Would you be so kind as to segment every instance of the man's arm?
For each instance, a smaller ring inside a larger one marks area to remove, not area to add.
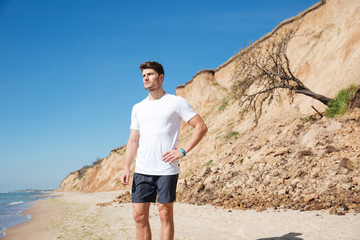
[[[194,131],[190,138],[183,147],[186,153],[190,152],[200,141],[206,133],[208,129],[206,125],[200,116],[198,114],[191,119],[190,119],[188,123],[194,128]],[[166,162],[172,163],[174,161],[183,157],[183,153],[178,149],[173,150],[169,151],[163,155],[163,161]]]
[[[139,130],[137,130],[131,129],[129,139],[127,143],[126,150],[125,164],[123,172],[120,178],[121,182],[125,185],[129,185],[130,169],[132,164],[135,158],[137,151],[140,135],[140,134]]]

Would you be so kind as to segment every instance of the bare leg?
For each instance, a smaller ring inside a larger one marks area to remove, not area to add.
[[[150,203],[133,203],[133,217],[136,223],[136,227],[137,239],[140,240],[151,240],[151,231],[149,221],[149,213]]]
[[[173,210],[173,203],[165,203],[167,204],[158,203],[159,212],[160,216],[161,224],[161,240],[173,240],[174,238],[174,229]]]

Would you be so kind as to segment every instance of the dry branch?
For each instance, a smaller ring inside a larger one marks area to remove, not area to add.
[[[287,89],[290,97],[288,101],[292,102],[294,94],[302,94],[313,98],[327,105],[331,99],[327,97],[312,91],[304,85],[302,81],[293,74],[287,54],[287,47],[289,42],[294,36],[296,30],[291,30],[282,35],[276,35],[266,46],[258,44],[252,47],[252,51],[242,55],[237,60],[237,65],[235,68],[233,80],[233,92],[242,99],[241,104],[244,108],[244,112],[254,111],[256,125],[262,113],[263,105],[266,103],[270,104],[274,97],[281,95],[276,95],[277,90]],[[249,90],[252,85],[253,87]]]

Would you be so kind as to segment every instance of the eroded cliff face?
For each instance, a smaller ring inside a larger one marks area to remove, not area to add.
[[[120,147],[111,151],[109,156],[99,161],[91,167],[84,168],[69,174],[62,182],[59,189],[61,191],[80,191],[85,192],[106,191],[126,189],[120,182],[120,176],[124,165],[125,155],[125,147]]]
[[[313,91],[332,98],[339,90],[348,87],[351,83],[360,84],[360,70],[355,66],[360,66],[360,40],[355,43],[354,39],[360,39],[360,29],[355,27],[360,21],[360,3],[356,1],[345,2],[332,0],[315,7],[299,19],[284,21],[275,33],[298,26],[298,31],[289,43],[288,55],[293,73],[300,79]],[[208,161],[217,159],[216,156],[225,152],[231,152],[224,148],[224,139],[232,132],[239,132],[237,139],[246,139],[254,125],[253,116],[249,114],[240,119],[241,108],[238,100],[231,95],[232,76],[236,64],[234,57],[210,74],[210,70],[199,72],[192,81],[188,82],[184,87],[180,86],[177,90],[178,94],[184,96],[197,111],[202,115],[209,127],[209,133],[196,149],[190,153],[188,159],[193,158],[197,160],[189,162],[193,165],[197,162],[200,166]],[[322,112],[327,107],[320,102],[309,97],[301,95],[296,95],[292,104],[284,91],[281,101],[274,102],[270,105],[265,107],[257,129],[273,127],[280,121],[290,123],[297,119],[303,118],[315,113],[311,106]],[[187,132],[192,130],[184,124],[180,144],[186,139]],[[266,44],[273,39],[271,33],[259,40],[260,44]],[[348,51],[348,45],[351,45],[352,51]],[[350,24],[354,27],[349,28]],[[237,143],[232,141],[233,145]]]
[[[360,149],[358,148],[359,136],[359,118],[356,111],[352,117],[346,116],[336,120],[309,118],[314,113],[313,106],[320,111],[324,111],[325,105],[309,97],[297,95],[291,103],[285,93],[279,93],[282,97],[282,101],[273,101],[271,105],[265,107],[258,126],[254,128],[253,116],[250,114],[240,117],[241,109],[238,98],[233,95],[231,89],[236,56],[214,70],[204,70],[197,73],[191,81],[177,88],[177,94],[186,98],[193,107],[203,118],[208,125],[209,131],[202,141],[181,162],[181,170],[179,185],[179,201],[218,204],[227,201],[229,207],[246,207],[239,199],[264,199],[259,203],[254,201],[249,206],[270,206],[270,199],[276,199],[277,205],[289,204],[289,199],[296,200],[296,205],[334,201],[340,204],[340,199],[347,199],[356,206],[360,188],[359,183]],[[297,32],[290,42],[287,51],[292,71],[313,91],[332,98],[339,90],[353,84],[360,84],[360,27],[360,1],[355,0],[347,1],[330,0],[318,4],[297,16],[282,23],[271,33],[258,40],[258,44],[266,44],[273,40],[274,34],[284,32],[288,29],[298,27]],[[124,161],[124,148],[119,148],[94,167],[74,172],[64,179],[59,190],[64,191],[100,191],[124,189],[119,180]],[[183,145],[192,133],[192,128],[182,123],[179,146]],[[327,192],[333,193],[327,197],[320,195]],[[324,208],[333,206],[321,204]]]

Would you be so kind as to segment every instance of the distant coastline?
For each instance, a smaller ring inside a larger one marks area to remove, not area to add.
[[[19,190],[8,192],[9,193],[49,193],[55,191],[54,189],[43,190],[35,189],[26,189],[24,190]]]

